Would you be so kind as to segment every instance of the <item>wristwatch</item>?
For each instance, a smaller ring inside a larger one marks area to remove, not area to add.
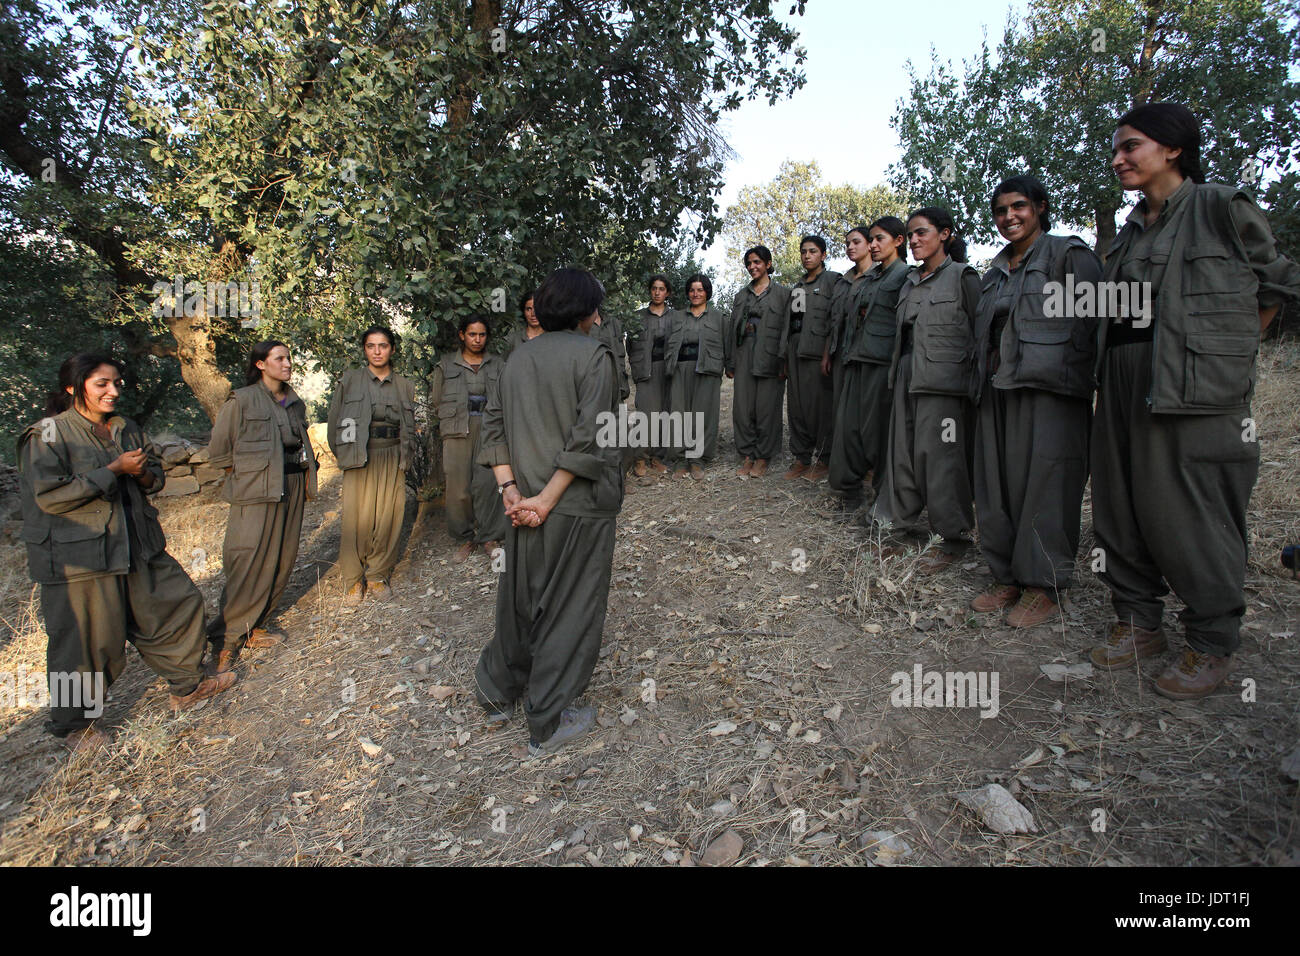
[[[498,494],[503,495],[506,488],[512,486],[517,486],[516,480],[512,479],[498,486]]]

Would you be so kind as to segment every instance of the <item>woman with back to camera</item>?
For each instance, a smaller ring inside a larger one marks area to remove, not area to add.
[[[391,599],[389,579],[399,557],[400,535],[406,503],[405,475],[416,446],[414,383],[393,370],[392,364],[398,341],[391,329],[373,325],[360,336],[366,366],[345,372],[336,388],[328,413],[327,440],[343,473],[342,518],[339,564],[343,579],[345,606],[357,606],[366,598],[382,602]]]
[[[766,474],[769,463],[780,451],[783,432],[783,408],[785,352],[787,347],[790,290],[770,279],[773,268],[771,251],[760,244],[745,251],[742,261],[752,281],[735,296],[730,323],[727,375],[734,378],[733,424],[737,453],[743,460],[736,473],[743,477],[760,477]]]
[[[890,370],[890,384],[893,389],[887,474],[873,508],[873,516],[904,532],[919,532],[920,512],[927,510],[931,529],[944,539],[939,551],[922,559],[921,570],[936,571],[950,564],[969,547],[973,518],[968,453],[972,443],[969,391],[974,362],[973,324],[980,293],[979,275],[966,263],[965,242],[957,233],[949,210],[928,206],[910,214],[907,223],[910,252],[920,265],[912,268],[901,291],[897,311],[899,325]]]
[[[996,255],[984,277],[976,327],[976,368],[972,398],[977,404],[974,488],[980,549],[994,578],[992,586],[972,601],[971,610],[984,614],[1011,607],[1006,620],[1013,627],[1033,627],[1059,616],[1061,593],[1072,586],[1080,532],[1081,502],[1086,482],[1095,354],[1096,316],[1054,307],[1053,290],[1094,285],[1101,275],[1101,261],[1077,236],[1050,236],[1050,205],[1044,186],[1031,175],[1007,178],[994,191],[990,203],[995,224],[1008,244]]]
[[[666,370],[671,380],[671,407],[684,415],[700,415],[703,423],[702,454],[697,458],[687,458],[684,449],[677,450],[681,456],[675,463],[675,476],[703,479],[704,466],[716,458],[720,411],[721,376],[727,364],[730,343],[728,316],[708,305],[714,288],[708,276],[698,273],[689,277],[686,283],[688,308],[681,313],[667,344]]]
[[[1180,104],[1158,103],[1139,106],[1120,118],[1113,136],[1112,167],[1122,188],[1143,194],[1115,240],[1105,264],[1105,279],[1151,290],[1147,308],[1135,308],[1100,322],[1099,392],[1093,425],[1091,462],[1094,529],[1116,615],[1106,643],[1091,650],[1092,663],[1106,669],[1125,668],[1165,650],[1162,596],[1171,589],[1187,605],[1181,616],[1189,647],[1155,680],[1155,691],[1176,700],[1209,696],[1227,677],[1245,609],[1244,580],[1247,557],[1246,510],[1258,470],[1259,448],[1250,411],[1260,337],[1285,298],[1300,299],[1300,266],[1278,253],[1268,222],[1250,195],[1232,186],[1205,183],[1200,164],[1200,130],[1194,115]]]
[[[878,495],[885,474],[892,395],[888,382],[897,325],[897,301],[909,271],[906,261],[906,228],[901,219],[891,216],[879,218],[868,229],[868,250],[874,265],[864,274],[852,308],[848,310],[842,348],[837,355],[844,371],[840,402],[834,418],[841,426],[834,430],[828,484],[842,495],[845,513],[851,515],[863,502],[863,481],[870,471],[873,489]]]
[[[170,684],[169,706],[175,713],[230,687],[236,675],[203,676],[204,604],[201,593],[167,550],[157,511],[145,497],[162,489],[165,477],[158,453],[135,422],[117,414],[123,367],[115,358],[83,352],[61,363],[57,390],[50,393],[44,419],[25,430],[18,442],[23,527],[31,578],[41,586],[41,610],[47,637],[47,670],[50,676],[50,720],[46,728],[75,752],[107,745],[109,737],[92,723],[102,712],[106,691],[126,666],[126,641],[131,640],[149,667]]]
[[[307,432],[304,404],[288,384],[293,370],[288,346],[278,341],[264,341],[252,347],[243,387],[234,390],[218,414],[209,447],[211,464],[229,471],[221,494],[231,504],[222,555],[225,579],[217,616],[209,625],[209,638],[217,653],[218,673],[232,668],[242,647],[269,647],[283,642],[283,636],[263,628],[288,584],[298,552],[305,502],[315,497],[317,464]]]

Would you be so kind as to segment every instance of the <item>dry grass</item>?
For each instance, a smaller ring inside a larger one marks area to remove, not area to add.
[[[11,864],[253,863],[315,865],[412,863],[645,865],[693,859],[728,827],[745,838],[741,863],[870,863],[879,851],[858,845],[865,831],[892,830],[913,848],[908,864],[1189,864],[1294,863],[1298,855],[1296,786],[1279,778],[1278,762],[1297,742],[1295,631],[1300,588],[1276,562],[1282,544],[1299,541],[1300,348],[1267,348],[1256,403],[1264,459],[1251,510],[1250,606],[1231,689],[1200,703],[1172,703],[1150,693],[1148,673],[1122,672],[1060,685],[1041,676],[1040,663],[1078,660],[1110,616],[1105,590],[1085,568],[1062,625],[1019,632],[969,616],[965,606],[989,580],[976,557],[931,577],[916,573],[916,555],[884,559],[864,529],[836,521],[833,496],[803,481],[735,479],[729,459],[711,469],[705,482],[647,478],[636,484],[621,516],[604,646],[587,698],[600,707],[601,727],[587,742],[536,762],[524,759],[522,720],[486,729],[471,694],[477,652],[491,634],[494,577],[484,556],[453,566],[440,513],[419,522],[396,580],[396,602],[347,613],[329,563],[336,552],[338,474],[326,471],[323,499],[310,505],[292,605],[280,617],[291,644],[253,657],[234,690],[177,721],[165,718],[164,689],[134,654],[106,715],[117,741],[104,757],[68,759],[42,731],[42,713],[0,712],[0,861]],[[1001,713],[983,721],[975,709],[892,707],[890,675],[919,663],[926,670],[994,670],[1000,675]],[[44,641],[17,546],[0,543],[0,623],[13,636],[0,651],[0,671],[43,666]],[[208,553],[199,582],[214,601],[225,505],[208,495],[164,504],[171,551],[190,567],[196,547]],[[1010,788],[1034,815],[1039,832],[1007,838],[992,833],[951,795],[995,780]],[[1241,679],[1255,680],[1257,700],[1242,701]]]

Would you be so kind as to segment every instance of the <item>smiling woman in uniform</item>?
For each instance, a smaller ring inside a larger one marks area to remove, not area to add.
[[[204,649],[204,599],[183,569],[168,553],[156,512],[144,495],[162,489],[165,477],[158,454],[136,423],[116,413],[123,367],[113,358],[84,352],[61,363],[58,389],[50,395],[45,419],[29,427],[18,441],[23,530],[31,576],[41,587],[41,607],[47,638],[47,670],[51,676],[51,718],[47,728],[75,751],[102,746],[109,738],[91,723],[102,709],[104,692],[126,667],[125,643],[129,638],[149,667],[170,684],[170,708],[177,712],[228,688],[236,680],[233,673],[204,678],[202,664]]]

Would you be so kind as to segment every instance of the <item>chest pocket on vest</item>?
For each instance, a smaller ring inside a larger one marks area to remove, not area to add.
[[[449,425],[456,419],[460,410],[460,403],[464,399],[467,389],[464,379],[464,370],[458,366],[454,366],[449,370],[445,370],[443,389],[437,411],[440,422]]]
[[[1249,267],[1226,246],[1217,242],[1190,243],[1184,248],[1183,260],[1182,291],[1187,300],[1188,311],[1225,310],[1255,312],[1252,291],[1254,277]]]
[[[927,355],[931,360],[939,362],[964,362],[968,356],[971,335],[964,315],[958,307],[958,296],[956,291],[945,291],[937,291],[930,300],[930,311],[924,318],[924,335]]]

